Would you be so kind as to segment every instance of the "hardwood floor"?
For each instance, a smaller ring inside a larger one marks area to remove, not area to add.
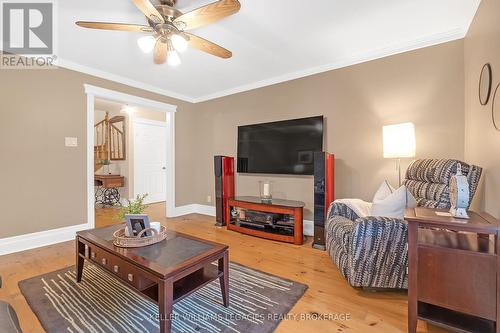
[[[276,332],[319,332],[323,333],[334,332],[407,332],[407,294],[395,292],[367,292],[350,287],[325,252],[312,249],[310,240],[302,246],[288,244],[256,238],[213,226],[215,218],[196,214],[170,219],[164,218],[164,204],[155,204],[150,206],[148,213],[153,221],[160,221],[169,228],[203,238],[227,244],[230,249],[230,260],[270,273],[307,284],[309,288],[306,293],[292,309],[290,314],[297,315],[301,320],[284,320],[278,327]],[[54,245],[4,256],[0,256],[0,274],[3,278],[3,287],[0,291],[0,299],[10,302],[16,310],[20,318],[21,325],[25,333],[44,332],[40,324],[17,287],[19,281],[68,266],[74,265],[74,243],[70,241]],[[118,223],[114,217],[118,210],[109,208],[96,210],[96,225],[100,226]],[[438,328],[419,321],[418,332],[446,332]],[[348,316],[347,320],[331,318],[333,315]],[[310,317],[327,314],[330,318],[316,319]]]

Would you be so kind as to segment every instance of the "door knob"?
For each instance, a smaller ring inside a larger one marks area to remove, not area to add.
[[[162,167],[163,170],[166,170],[166,167]]]

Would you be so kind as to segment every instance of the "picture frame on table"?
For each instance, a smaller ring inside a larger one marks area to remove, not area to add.
[[[150,223],[149,216],[145,214],[126,214],[125,216],[126,224],[130,237],[137,237],[138,234],[145,229],[150,228]],[[147,231],[142,235],[147,237],[152,236],[151,231]]]

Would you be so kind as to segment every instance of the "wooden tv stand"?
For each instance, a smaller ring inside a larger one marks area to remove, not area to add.
[[[292,243],[298,245],[303,245],[303,209],[305,203],[298,201],[275,199],[269,202],[264,202],[258,197],[245,196],[247,197],[241,197],[229,198],[226,206],[227,214],[230,218],[227,227],[230,230],[237,231],[246,234],[274,240]],[[263,221],[265,213],[275,214],[271,220]],[[261,218],[255,217],[260,214]]]

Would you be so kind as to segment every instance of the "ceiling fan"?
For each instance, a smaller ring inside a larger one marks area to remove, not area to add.
[[[189,46],[222,58],[230,58],[233,54],[228,50],[207,40],[186,31],[207,25],[238,12],[241,6],[238,0],[222,0],[206,5],[184,14],[175,8],[176,0],[161,0],[154,4],[147,0],[132,0],[138,8],[146,16],[149,25],[141,25],[135,24],[77,21],[76,25],[87,28],[147,33],[151,35],[138,38],[138,44],[143,52],[148,53],[154,50],[154,63],[163,64],[168,60],[168,65],[175,66],[181,62],[178,52],[182,52]]]

